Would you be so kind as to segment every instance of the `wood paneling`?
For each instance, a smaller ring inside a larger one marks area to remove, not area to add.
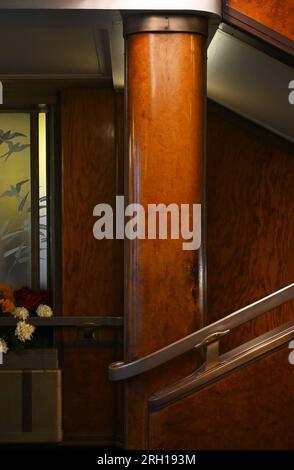
[[[99,88],[112,90],[113,86],[111,79],[91,79],[85,80],[84,78],[68,79],[53,78],[49,79],[43,78],[39,79],[27,78],[18,78],[2,79],[4,98],[4,106],[10,106],[17,107],[24,106],[28,107],[37,106],[41,103],[46,103],[47,106],[56,104],[58,100],[58,93],[63,90],[77,88]]]
[[[294,278],[294,265],[292,261],[294,256],[294,149],[290,145],[284,145],[280,138],[249,124],[245,120],[210,102],[208,111],[207,186],[207,252],[208,274],[207,294],[208,302],[207,322],[210,323],[293,282]],[[294,312],[294,303],[290,302],[231,333],[224,343],[226,349],[248,340],[293,318]]]
[[[96,440],[98,444],[103,443],[110,444],[116,440],[116,422],[118,410],[116,406],[117,392],[117,387],[109,382],[107,370],[110,363],[117,358],[114,353],[115,349],[114,345],[107,347],[96,348],[88,345],[84,349],[71,347],[66,349],[64,353],[63,372],[64,391],[63,389],[64,426],[65,438],[72,440]]]
[[[294,4],[292,0],[268,0],[261,2],[258,0],[225,0],[225,8],[231,8],[246,16],[271,29],[282,35],[284,35],[290,39],[294,40]]]
[[[294,250],[294,151],[292,146],[281,139],[209,101],[208,109],[207,166],[207,262],[208,266],[207,295],[208,305],[206,321],[210,323],[292,282],[294,278],[293,256]],[[294,427],[291,421],[293,403],[291,390],[294,383],[292,367],[288,361],[289,350],[285,348],[233,373],[213,384],[157,411],[153,412],[150,419],[150,449],[283,449],[293,447]],[[294,302],[291,302],[231,332],[222,342],[222,350],[228,350],[294,318]]]
[[[121,245],[114,240],[95,240],[93,233],[94,218],[93,209],[98,203],[107,203],[115,208],[116,182],[115,131],[115,93],[111,90],[84,89],[80,90],[67,90],[62,93],[62,109],[61,113],[62,125],[62,257],[63,285],[62,311],[63,315],[120,315],[122,310],[121,262]]]
[[[128,120],[127,141],[129,145],[128,161],[125,167],[129,170],[127,185],[128,202],[142,204],[146,211],[149,204],[183,204],[202,203],[202,182],[204,127],[204,116],[205,38],[195,34],[140,33],[127,38],[127,98]],[[126,293],[126,360],[133,360],[152,352],[190,333],[200,326],[202,319],[201,265],[199,251],[184,251],[182,247],[183,239],[162,240],[158,239],[126,241],[127,254]],[[155,389],[196,368],[192,353],[171,364],[129,381],[127,385],[127,447],[132,448],[146,448],[146,427],[147,397]]]
[[[167,449],[171,450],[232,449],[236,450],[247,449],[267,450],[292,449],[294,437],[294,425],[293,420],[294,406],[293,395],[294,379],[293,366],[288,363],[289,348],[285,348],[273,353],[252,364],[247,366],[193,394],[150,415],[150,449]]]
[[[122,96],[115,94],[111,89],[75,89],[63,91],[61,100],[62,178],[62,315],[103,315],[114,316],[123,314],[123,247],[121,241],[109,240],[95,240],[93,234],[94,217],[92,208],[99,203],[108,203],[115,208],[115,196],[122,177],[121,170],[121,140],[123,116],[122,111]],[[97,343],[86,342],[82,330],[72,329],[65,330],[63,339],[64,429],[66,439],[82,441],[94,441],[112,445],[123,430],[117,428],[122,419],[122,410],[118,405],[118,386],[109,382],[107,368],[110,363],[122,357],[121,342],[121,331],[114,327],[107,327],[99,329]]]
[[[284,49],[293,54],[294,26],[294,4],[292,0],[267,0],[262,2],[258,0],[224,0],[224,17],[225,21],[231,22],[255,35],[259,36],[266,41],[279,47]]]

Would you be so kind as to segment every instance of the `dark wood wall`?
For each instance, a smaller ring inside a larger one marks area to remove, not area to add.
[[[207,190],[207,315],[206,322],[210,323],[294,281],[294,153],[293,146],[274,135],[252,124],[214,103],[208,102]],[[187,396],[183,395],[178,401],[168,403],[158,410],[152,410],[149,419],[149,449],[292,449],[294,430],[291,417],[293,412],[292,388],[293,384],[293,366],[288,363],[289,351],[287,345],[280,350],[272,353]],[[223,343],[223,350],[230,349],[294,318],[294,302],[290,302],[231,332]]]
[[[294,429],[293,419],[294,407],[293,395],[294,379],[293,366],[288,362],[289,350],[287,346],[246,367],[236,371],[232,374],[180,400],[152,413],[150,417],[150,449],[187,450],[242,450],[274,450],[293,449]]]
[[[264,1],[256,0],[226,0],[224,3],[226,8],[230,8],[242,14],[279,33],[293,40],[294,38],[294,5],[292,0],[268,0]]]
[[[289,284],[294,281],[294,194],[294,150],[292,145],[211,102],[208,109],[207,188],[207,259],[208,273],[207,296],[208,305],[207,320],[210,323]],[[291,302],[242,327],[230,335],[225,346],[232,347],[279,325],[294,317],[294,303]]]
[[[122,291],[119,285],[121,278],[121,253],[119,244],[112,240],[96,241],[93,235],[93,227],[95,220],[93,213],[94,206],[100,203],[107,203],[115,208],[116,183],[116,145],[115,141],[116,125],[116,110],[115,95],[112,90],[87,89],[89,90],[67,90],[62,93],[62,214],[63,234],[62,258],[63,266],[63,315],[114,315],[122,312]]]
[[[108,203],[115,208],[115,195],[121,191],[121,181],[124,177],[121,173],[123,108],[121,95],[116,95],[112,89],[70,89],[62,92],[61,103],[62,185],[62,238],[61,243],[62,265],[62,291],[61,302],[63,315],[90,316],[119,316],[123,314],[123,246],[120,241],[108,240],[95,240],[93,234],[94,217],[92,208],[99,203]],[[75,440],[91,440],[111,444],[116,440],[121,431],[117,429],[120,412],[118,405],[117,387],[108,381],[107,370],[109,364],[123,356],[120,350],[121,332],[117,327],[103,327],[96,332],[98,341],[92,342],[86,339],[83,330],[69,329],[64,333],[63,344],[64,430],[66,439]]]
[[[206,323],[210,323],[292,282],[294,278],[293,258],[294,253],[294,154],[292,145],[211,102],[208,106],[207,203],[207,260],[208,270]],[[115,95],[111,89],[65,90],[62,94],[61,118],[62,123],[62,314],[67,315],[121,315],[123,308],[123,251],[121,242],[107,241],[98,242],[92,237],[93,220],[92,216],[93,208],[99,201],[114,204],[114,196],[123,192],[122,177],[122,120],[123,112],[122,97]],[[64,405],[64,427],[66,439],[96,441],[113,444],[122,433],[122,409],[119,389],[107,381],[107,367],[113,360],[122,358],[119,342],[120,334],[116,328],[105,327],[100,330],[98,342],[89,346],[83,343],[83,334],[69,329],[65,332],[63,355]],[[223,345],[223,349],[229,349],[293,318],[294,306],[292,302],[233,332]],[[178,376],[183,376],[179,359],[172,364],[178,371]],[[161,368],[156,372],[159,384],[165,383]],[[146,387],[147,376],[142,378],[140,387]],[[188,366],[186,374],[192,370]]]
[[[225,21],[233,24],[240,28],[248,31],[253,35],[260,37],[266,42],[272,44],[281,49],[283,49],[293,55],[294,51],[293,43],[294,37],[294,0],[223,0],[223,16]]]

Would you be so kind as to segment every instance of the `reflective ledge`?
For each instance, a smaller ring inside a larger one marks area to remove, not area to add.
[[[134,10],[138,11],[147,10],[152,11],[159,10],[200,12],[219,17],[221,16],[221,0],[182,0],[179,4],[179,0],[140,0],[140,2],[133,0],[0,0],[0,9],[74,9],[119,10]],[[138,8],[138,2],[140,5]]]

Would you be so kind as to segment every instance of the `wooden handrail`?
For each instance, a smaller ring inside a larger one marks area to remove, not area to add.
[[[207,345],[219,340],[225,334],[229,333],[230,330],[239,326],[244,323],[257,317],[264,313],[277,307],[284,303],[294,299],[294,284],[291,284],[245,307],[240,309],[225,317],[151,354],[129,363],[121,362],[115,362],[109,366],[109,377],[111,381],[123,380],[140,374],[159,366],[195,348]]]

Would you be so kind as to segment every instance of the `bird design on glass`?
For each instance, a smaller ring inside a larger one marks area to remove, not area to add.
[[[7,161],[12,154],[17,152],[21,152],[22,151],[30,146],[31,145],[27,144],[14,143],[10,141],[7,142],[8,150],[8,151],[0,156],[0,158],[5,158],[5,161]]]
[[[7,197],[15,197],[21,199],[22,199],[20,193],[23,185],[29,181],[29,179],[27,179],[17,183],[16,185],[10,185],[10,189],[8,190],[7,190],[0,195],[0,198]]]
[[[9,130],[5,132],[4,130],[0,129],[0,145],[14,139],[14,138],[19,137],[26,137],[26,135],[22,133],[18,132],[11,132],[11,130]]]

